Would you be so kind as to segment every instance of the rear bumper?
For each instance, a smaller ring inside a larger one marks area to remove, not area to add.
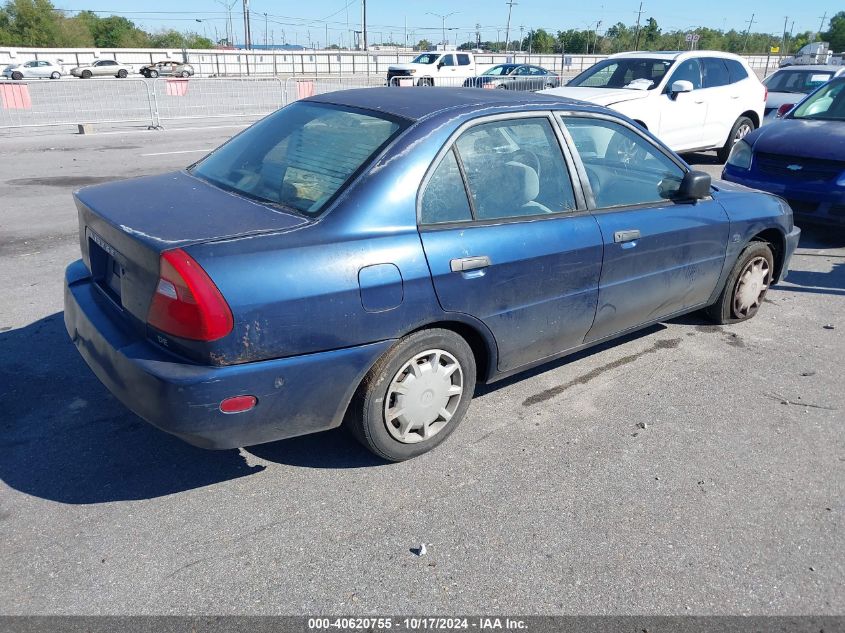
[[[129,409],[156,427],[202,448],[225,449],[262,443],[328,429],[339,425],[355,389],[374,362],[390,345],[391,341],[320,353],[220,367],[195,365],[181,360],[153,345],[110,314],[115,309],[94,285],[84,264],[78,260],[67,268],[64,297],[66,329],[79,352],[100,381]],[[235,414],[223,414],[219,408],[220,401],[233,395],[255,395],[259,402],[251,411]]]

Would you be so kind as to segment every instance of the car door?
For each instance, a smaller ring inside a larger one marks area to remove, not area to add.
[[[444,54],[438,63],[438,73],[445,81],[441,82],[441,85],[452,86],[457,86],[456,80],[458,68],[453,54]]]
[[[424,182],[419,199],[419,230],[438,299],[444,311],[469,315],[483,322],[494,336],[498,350],[498,370],[507,371],[581,344],[594,319],[602,254],[602,239],[596,220],[585,210],[583,194],[572,184],[573,162],[561,147],[556,127],[548,113],[531,112],[479,119],[467,125],[444,147]]]
[[[694,202],[672,200],[687,169],[640,132],[635,126],[605,117],[573,114],[561,118],[574,145],[589,187],[588,198],[603,236],[604,252],[596,317],[585,341],[596,341],[647,323],[653,322],[705,304],[716,286],[723,267],[729,233],[729,220],[723,208],[711,198]]]
[[[714,147],[723,145],[727,138],[735,121],[742,112],[742,104],[740,90],[736,85],[731,85],[729,72],[724,60],[720,58],[707,57],[700,60],[702,67],[702,79],[703,85],[700,95],[704,100],[707,107],[706,119],[704,127],[703,147]]]
[[[700,93],[702,86],[701,66],[697,58],[682,60],[673,71],[659,98],[660,116],[659,130],[652,130],[663,142],[676,151],[697,149],[702,146],[703,132],[707,114],[707,106]],[[673,94],[671,91],[672,83],[683,80],[693,83],[692,92]]]
[[[22,72],[24,77],[35,78],[39,77],[38,61],[29,61],[24,64],[22,68]]]

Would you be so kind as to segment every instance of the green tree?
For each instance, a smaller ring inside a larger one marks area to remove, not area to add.
[[[0,12],[0,45],[34,47],[45,47],[54,46],[58,38],[60,16],[49,0],[9,0]]]
[[[536,30],[531,30],[522,42],[522,50],[540,54],[554,53],[557,47],[557,42],[555,38],[545,30],[541,28]]]
[[[426,39],[422,39],[416,44],[415,48],[420,51],[427,51],[432,49],[432,44]]]
[[[820,34],[823,41],[827,41],[830,45],[831,50],[837,53],[845,51],[845,11],[840,11],[831,18],[829,24],[829,30]]]

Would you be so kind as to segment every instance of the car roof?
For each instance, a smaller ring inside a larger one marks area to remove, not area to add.
[[[845,70],[845,67],[841,66],[815,64],[817,65],[792,65],[777,69],[776,72],[797,71],[824,71],[835,72]]]
[[[346,90],[318,95],[304,100],[315,102],[372,110],[412,120],[418,120],[458,108],[489,107],[501,106],[506,107],[520,106],[541,108],[547,105],[567,105],[579,110],[606,111],[606,109],[580,101],[558,96],[519,91],[485,90],[476,88],[378,87]]]
[[[715,57],[735,59],[742,61],[742,58],[734,54],[722,51],[708,50],[695,50],[693,51],[636,51],[619,53],[609,56],[611,58],[642,58],[672,60],[706,57]]]

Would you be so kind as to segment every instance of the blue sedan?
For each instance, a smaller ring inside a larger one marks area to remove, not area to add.
[[[94,373],[128,408],[158,427],[202,448],[229,448],[271,441],[346,425],[363,444],[385,459],[398,461],[421,454],[447,439],[465,415],[478,380],[491,382],[668,318],[704,308],[720,324],[754,317],[769,287],[784,277],[799,237],[789,206],[778,197],[723,183],[711,183],[636,124],[606,108],[544,95],[468,89],[400,90],[374,88],[325,94],[297,102],[260,121],[184,171],[85,188],[76,193],[82,257],[66,270],[65,323],[70,337]]]
[[[787,199],[795,214],[810,221],[832,225],[845,226],[845,77],[838,77],[819,87],[796,106],[779,122],[756,130],[734,146],[723,170],[724,179],[776,194]]]

